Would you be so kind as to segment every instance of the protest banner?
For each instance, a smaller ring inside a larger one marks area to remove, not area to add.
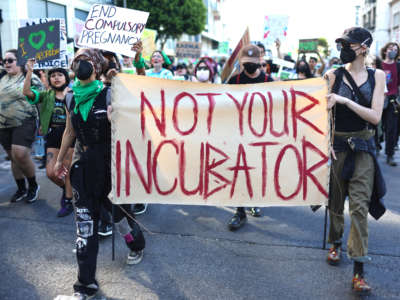
[[[139,41],[146,24],[149,14],[150,13],[131,9],[122,8],[110,5],[94,4],[90,10],[78,41],[78,44],[83,47],[102,49],[132,57],[134,57],[135,52],[130,49],[135,42]]]
[[[239,85],[206,84],[167,80],[124,74],[119,74],[112,83],[112,191],[110,196],[114,204],[131,203],[152,203],[226,206],[321,205],[327,200],[329,171],[328,160],[328,115],[325,97],[327,91],[325,82],[322,78],[308,80]]]
[[[235,70],[240,70],[239,58],[241,49],[250,43],[249,29],[247,27],[242,37],[235,48],[231,55],[225,64],[221,73],[221,81],[222,83],[226,83],[229,79]]]
[[[60,55],[59,59],[54,59],[49,61],[37,62],[34,66],[35,69],[50,69],[56,67],[68,68],[68,60],[72,58],[68,56],[67,49],[67,35],[65,23],[65,20],[61,18],[33,18],[31,19],[22,19],[18,22],[20,27],[32,26],[34,25],[41,24],[58,20],[60,23]]]
[[[201,57],[201,43],[199,42],[189,42],[186,41],[182,42],[176,42],[176,48],[175,50],[177,59],[178,58],[189,58],[196,59]]]
[[[299,54],[300,52],[304,53],[311,52],[316,52],[318,49],[318,39],[300,39],[299,42]]]
[[[26,63],[27,59],[31,58],[35,58],[38,63],[54,60],[60,58],[60,22],[58,21],[53,21],[36,25],[24,27],[20,27],[18,31],[18,61],[21,65]]]
[[[274,44],[277,38],[281,41],[282,41],[286,38],[287,34],[288,26],[289,16],[285,15],[267,15],[264,19],[264,29],[263,38],[265,45],[270,46],[274,45]]]
[[[156,30],[148,29],[146,28],[143,32],[142,36],[141,38],[143,47],[142,56],[144,59],[149,61],[153,52],[156,50],[156,40],[157,32]]]

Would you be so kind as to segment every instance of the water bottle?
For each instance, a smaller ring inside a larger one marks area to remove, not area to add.
[[[44,144],[44,140],[43,136],[37,136],[33,145],[33,154],[34,158],[38,159],[42,159],[45,154]]]

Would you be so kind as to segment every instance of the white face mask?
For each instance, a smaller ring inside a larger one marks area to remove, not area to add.
[[[201,82],[205,82],[209,80],[210,74],[209,70],[197,70],[196,75],[197,79]]]

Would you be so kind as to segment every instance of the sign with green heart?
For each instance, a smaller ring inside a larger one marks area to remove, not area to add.
[[[23,27],[19,28],[18,43],[18,60],[19,64],[24,64],[29,58],[35,58],[37,62],[51,61],[60,57],[60,20],[53,21],[32,26]]]

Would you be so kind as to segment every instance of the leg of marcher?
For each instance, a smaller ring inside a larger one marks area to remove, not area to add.
[[[356,153],[356,158],[354,174],[349,183],[349,208],[351,220],[351,224],[349,236],[347,244],[348,254],[354,261],[354,267],[353,288],[355,292],[362,294],[368,293],[372,290],[365,282],[364,278],[363,265],[364,263],[369,261],[368,252],[368,224],[367,224],[369,205],[372,192],[375,168],[372,156],[370,154],[363,152]]]
[[[387,155],[387,159],[386,162],[391,166],[396,166],[397,164],[394,160],[394,149],[396,140],[397,126],[397,116],[398,114],[394,112],[393,104],[390,103],[385,111],[385,154]]]
[[[228,226],[229,230],[234,231],[240,228],[244,225],[247,220],[246,212],[244,207],[237,207],[236,213],[234,215],[230,220],[228,223]]]
[[[12,157],[11,148],[10,150],[6,150],[7,154],[11,159],[11,168],[13,175],[15,181],[17,185],[17,190],[15,194],[11,197],[10,202],[17,202],[22,200],[26,197],[27,191],[25,179],[25,177],[22,172],[19,168],[17,164],[13,161]]]
[[[327,262],[332,265],[336,265],[340,262],[341,256],[341,250],[342,238],[344,230],[344,217],[343,213],[344,209],[344,203],[347,192],[347,184],[342,180],[341,173],[347,153],[345,151],[340,153],[336,153],[337,160],[334,160],[331,167],[330,184],[329,207],[329,216],[330,222],[329,227],[328,242],[332,245],[328,253]]]

